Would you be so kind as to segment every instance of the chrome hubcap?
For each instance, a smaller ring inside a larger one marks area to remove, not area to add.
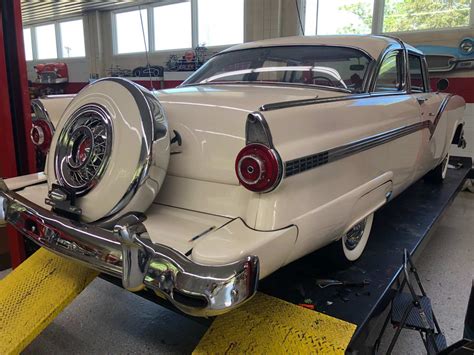
[[[112,143],[112,127],[110,117],[107,111],[102,107],[98,105],[86,105],[77,110],[63,129],[58,139],[55,158],[56,175],[61,185],[69,187],[74,190],[78,195],[82,195],[88,192],[99,182],[108,162]]]
[[[347,249],[352,250],[356,248],[360,241],[364,233],[366,224],[367,218],[357,224],[349,230],[346,234],[344,239],[344,243]]]

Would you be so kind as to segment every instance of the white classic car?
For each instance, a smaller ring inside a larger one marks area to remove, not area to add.
[[[151,289],[163,295],[184,312],[198,316],[216,315],[234,309],[255,294],[259,280],[287,264],[337,240],[344,256],[352,262],[360,256],[368,240],[375,211],[424,175],[435,181],[442,181],[446,174],[450,143],[462,144],[464,101],[461,97],[430,91],[425,58],[421,52],[397,39],[380,36],[326,36],[282,38],[238,45],[217,54],[178,88],[153,92],[122,78],[105,78],[89,85],[76,96],[45,99],[35,102],[36,120],[32,132],[33,141],[49,151],[45,173],[3,180],[0,185],[0,218],[40,245],[60,254],[86,263],[96,269],[122,279],[124,287],[130,290]]]

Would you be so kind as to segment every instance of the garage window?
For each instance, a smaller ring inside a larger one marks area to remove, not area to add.
[[[116,13],[114,17],[115,27],[115,53],[120,54],[143,52],[148,49],[148,18],[146,9],[125,12]]]
[[[305,35],[353,34],[367,34],[371,33],[372,26],[373,0],[306,0],[305,23]]]
[[[58,57],[57,52],[57,46],[55,25],[53,24],[46,25],[35,27],[36,35],[37,59],[53,59]]]
[[[244,10],[244,5],[243,0],[198,0],[198,37],[199,45],[212,46],[234,44],[243,42]]]
[[[60,24],[61,44],[63,58],[78,57],[84,57],[85,53],[84,36],[83,23],[82,19],[59,23]]]
[[[164,50],[184,48],[192,48],[191,13],[191,2],[184,2],[170,5],[155,7],[153,12],[154,18],[154,40],[155,50]],[[175,21],[179,18],[178,25]]]
[[[26,28],[24,29],[23,30],[23,36],[25,53],[25,57],[27,61],[29,61],[33,60],[32,38],[31,35],[31,28]]]
[[[394,32],[424,30],[444,28],[462,27],[469,26],[470,18],[470,14],[471,0],[452,0],[448,1],[444,0],[417,1],[413,0],[385,0],[383,26],[383,32]]]
[[[36,60],[48,60],[60,58],[85,57],[84,31],[82,19],[75,19],[60,22],[56,22],[47,24],[28,27],[23,29],[24,46],[25,50],[25,56],[27,61]]]

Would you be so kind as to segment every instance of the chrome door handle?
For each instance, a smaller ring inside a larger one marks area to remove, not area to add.
[[[424,103],[424,102],[428,100],[427,98],[423,97],[417,97],[416,99],[417,101],[420,105]]]

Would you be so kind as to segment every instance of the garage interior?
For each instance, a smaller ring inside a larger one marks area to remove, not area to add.
[[[466,103],[463,119],[465,144],[451,145],[447,179],[439,186],[419,180],[375,214],[373,230],[363,257],[342,268],[331,261],[331,244],[293,262],[260,281],[257,296],[242,307],[217,317],[203,318],[186,315],[150,291],[130,292],[121,287],[121,281],[103,274],[68,279],[37,292],[33,304],[24,297],[28,277],[34,280],[36,271],[43,263],[62,265],[60,259],[40,253],[34,245],[9,226],[0,224],[0,353],[49,354],[80,353],[333,353],[420,354],[451,353],[464,346],[463,354],[474,354],[474,312],[474,79],[474,0],[244,0],[68,1],[0,0],[0,177],[5,179],[44,171],[45,153],[33,141],[32,125],[35,113],[31,108],[31,101],[49,95],[75,95],[98,79],[109,77],[125,78],[150,90],[166,90],[178,87],[214,55],[236,44],[290,36],[375,35],[396,37],[426,54],[431,89],[436,92],[442,79],[448,85],[444,92],[463,97]],[[391,342],[398,328],[388,323],[392,311],[394,295],[405,276],[403,266],[404,249],[413,261],[445,340],[443,347],[434,352],[417,330],[403,327],[391,351]],[[308,322],[324,324],[325,332],[319,336]],[[346,283],[321,286],[321,279]],[[326,316],[341,322],[340,326],[328,325]],[[1,312],[13,304],[15,312]]]

